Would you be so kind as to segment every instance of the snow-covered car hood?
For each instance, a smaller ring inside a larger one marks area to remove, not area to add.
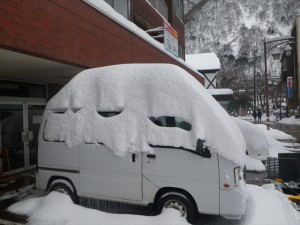
[[[242,133],[246,143],[247,151],[250,157],[261,160],[266,160],[269,154],[269,146],[267,138],[264,132],[256,125],[248,121],[233,117],[231,117],[238,126]]]
[[[65,142],[69,147],[83,142],[92,143],[103,143],[117,155],[122,156],[129,152],[135,152],[139,151],[150,152],[155,150],[148,144],[168,146],[181,147],[195,150],[198,137],[202,139],[211,152],[215,152],[242,167],[245,163],[245,156],[246,146],[242,135],[238,128],[227,113],[194,77],[179,67],[169,64],[125,64],[85,70],[77,75],[48,102],[45,115],[49,115],[44,135],[49,139],[58,139]],[[156,117],[163,116],[177,116],[190,123],[192,127],[190,132],[179,128],[159,127],[148,118],[152,116]],[[97,112],[122,112],[116,116],[105,118]],[[50,113],[63,110],[65,113]]]

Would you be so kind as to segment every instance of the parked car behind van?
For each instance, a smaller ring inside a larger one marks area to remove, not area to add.
[[[248,121],[243,120],[238,118],[232,117],[232,118],[237,125],[241,131],[245,140],[247,149],[247,153],[251,158],[261,160],[259,161],[266,162],[267,158],[269,154],[269,145],[266,136],[263,131],[254,124]]]
[[[165,208],[176,208],[190,223],[196,218],[198,213],[218,215],[231,219],[239,219],[245,213],[246,194],[242,171],[245,164],[246,145],[239,129],[224,110],[197,80],[184,70],[174,65],[162,64],[130,64],[91,69],[82,72],[74,78],[57,94],[48,102],[40,129],[39,138],[37,187],[47,191],[60,191],[68,194],[74,202],[86,205],[95,204],[99,208],[110,212],[141,208],[147,208],[158,214]]]

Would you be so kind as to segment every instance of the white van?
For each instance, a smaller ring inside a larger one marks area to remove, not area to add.
[[[48,102],[43,118],[39,135],[37,187],[44,190],[65,192],[70,195],[73,201],[85,205],[93,205],[104,210],[122,212],[132,209],[149,208],[154,212],[160,213],[164,208],[172,207],[178,209],[189,222],[194,221],[198,213],[219,215],[231,219],[239,219],[245,213],[246,194],[242,171],[245,164],[245,143],[240,132],[229,116],[197,80],[184,70],[176,66],[167,64],[128,64],[92,69],[81,72],[73,79],[55,96]]]

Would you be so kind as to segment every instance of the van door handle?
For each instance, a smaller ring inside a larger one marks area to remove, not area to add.
[[[134,152],[131,156],[132,160],[132,162],[136,162],[136,154]]]
[[[147,154],[147,158],[154,159],[156,158],[156,155],[154,154]]]

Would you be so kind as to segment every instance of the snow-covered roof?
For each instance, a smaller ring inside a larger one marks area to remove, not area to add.
[[[167,55],[194,72],[198,75],[202,77],[204,76],[200,73],[193,67],[188,64],[182,59],[174,56],[173,54],[166,50],[163,44],[157,41],[152,37],[145,31],[140,28],[117,12],[108,4],[104,1],[94,0],[82,0],[106,16],[119,24],[145,41],[147,42],[162,52]]]
[[[194,77],[178,66],[167,64],[125,64],[85,70],[76,76],[58,93],[48,102],[45,110],[51,114],[47,121],[44,134],[48,140],[56,140],[65,141],[69,147],[83,142],[92,143],[103,143],[117,155],[123,156],[128,152],[154,152],[153,148],[148,145],[183,147],[188,149],[195,150],[197,141],[199,138],[205,141],[205,145],[213,152],[215,152],[239,165],[244,165],[246,148],[244,140],[238,128],[227,113],[221,106]],[[191,130],[189,131],[178,128],[161,127],[154,124],[149,117],[176,116],[191,124]],[[118,115],[106,118],[97,113],[102,111],[109,112],[122,112]],[[51,112],[64,109],[65,113],[51,113]]]
[[[220,68],[220,63],[219,59],[215,53],[203,53],[199,54],[188,54],[184,57],[186,57],[186,63],[190,65],[194,68],[199,71],[212,70],[219,70]]]
[[[222,89],[207,89],[209,92],[210,93],[214,96],[217,95],[233,95],[233,90],[231,89],[224,88]]]

